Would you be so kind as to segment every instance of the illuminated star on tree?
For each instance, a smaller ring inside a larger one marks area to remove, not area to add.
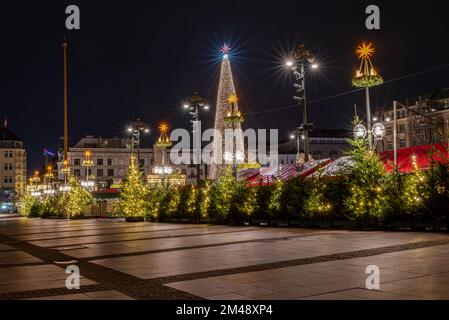
[[[167,133],[169,128],[168,124],[166,123],[162,123],[159,125],[159,129],[160,133]]]
[[[230,52],[230,46],[226,44],[224,44],[221,49],[222,50],[220,50],[223,55],[228,55]]]
[[[231,94],[228,98],[227,100],[229,104],[236,104],[238,102],[238,98],[236,94]]]
[[[366,59],[372,57],[375,51],[375,48],[374,48],[372,43],[367,44],[364,42],[363,41],[362,45],[358,46],[356,52],[359,56],[359,59]]]

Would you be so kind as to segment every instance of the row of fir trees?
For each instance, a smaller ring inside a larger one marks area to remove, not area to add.
[[[449,169],[446,161],[437,162],[433,159],[429,170],[421,171],[413,157],[413,172],[407,174],[387,173],[379,155],[367,147],[367,140],[355,138],[350,141],[349,155],[351,160],[347,168],[343,167],[341,174],[335,177],[327,177],[319,172],[312,178],[297,177],[287,181],[279,180],[270,185],[250,186],[235,178],[230,168],[226,169],[217,181],[203,181],[199,186],[175,186],[167,184],[152,187],[146,184],[132,156],[128,175],[115,206],[115,215],[131,218],[144,217],[153,221],[190,221],[238,224],[259,221],[338,220],[352,220],[359,225],[369,227],[380,226],[388,221],[403,220],[448,221],[447,216],[449,212]],[[80,216],[93,201],[92,196],[74,180],[71,184],[71,191],[56,197],[38,199],[28,194],[23,196],[19,204],[20,211],[27,215],[57,215],[65,212],[74,217]]]

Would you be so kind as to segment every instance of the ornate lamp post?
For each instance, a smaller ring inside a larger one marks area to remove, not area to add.
[[[47,166],[45,176],[44,174],[45,182],[45,183],[49,185],[50,184],[52,179],[54,178],[53,171],[53,167],[51,166]]]
[[[41,180],[39,175],[40,175],[39,171],[35,171],[33,176],[30,179],[30,183],[33,185],[37,186],[40,182]]]
[[[293,86],[298,94],[298,96],[294,96],[293,99],[298,102],[299,106],[303,105],[303,115],[302,119],[303,123],[299,128],[303,133],[304,137],[304,158],[305,162],[309,162],[309,132],[313,124],[309,123],[308,124],[307,102],[306,95],[305,82],[306,70],[305,66],[307,62],[312,69],[318,69],[319,65],[315,62],[315,58],[310,50],[305,48],[304,44],[301,44],[293,53],[294,60],[290,60],[286,62],[286,66],[290,68],[293,72],[294,78],[294,82]],[[298,147],[298,160],[300,156]]]
[[[135,152],[134,151],[134,148],[137,147],[137,164],[140,169],[140,149],[141,133],[148,134],[150,133],[150,130],[147,124],[141,120],[140,119],[136,119],[127,130],[131,135],[132,133],[131,153]]]
[[[90,168],[94,166],[94,163],[91,157],[91,153],[90,151],[86,151],[84,155],[85,157],[82,163],[82,166],[86,168],[86,179],[85,183],[83,183],[86,188],[89,188],[94,186],[94,181],[89,181],[89,178],[91,174],[91,170]]]
[[[193,156],[196,161],[195,161],[197,168],[196,172],[197,176],[197,185],[200,181],[201,153],[201,137],[199,142],[194,139],[201,136],[200,128],[198,124],[200,114],[200,110],[206,111],[210,108],[208,103],[207,103],[206,99],[200,96],[198,92],[194,92],[192,95],[184,105],[184,109],[188,110],[190,115],[192,119],[190,121],[192,124],[192,133],[194,141],[193,144]]]
[[[369,145],[371,150],[373,146],[371,122],[371,114],[370,103],[369,88],[375,86],[379,85],[383,83],[383,79],[377,72],[372,64],[371,59],[375,51],[372,43],[366,44],[364,41],[356,50],[356,54],[358,54],[358,58],[361,60],[359,68],[357,71],[355,76],[352,81],[354,87],[365,88],[366,105],[367,123],[367,129]]]

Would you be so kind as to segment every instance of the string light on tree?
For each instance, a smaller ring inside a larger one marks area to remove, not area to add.
[[[142,178],[142,174],[140,170],[138,170],[136,163],[136,158],[134,154],[131,154],[130,160],[129,171],[127,177],[120,195],[117,207],[118,212],[123,214],[127,217],[135,217],[144,216],[147,212],[149,204],[148,201],[149,189],[144,183]]]

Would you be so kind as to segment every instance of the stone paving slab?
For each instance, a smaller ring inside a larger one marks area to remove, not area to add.
[[[149,223],[127,223],[117,220],[51,220],[12,218],[0,221],[0,298],[13,299],[83,300],[166,299],[262,300],[285,299],[449,299],[449,234],[436,233],[363,231],[217,226],[193,224]],[[82,277],[80,291],[66,290],[65,285],[65,265],[59,262],[79,265]],[[365,290],[366,266],[373,264],[379,266],[381,273],[381,291]]]
[[[262,271],[171,283],[168,286],[197,295],[206,299],[216,299],[221,296],[228,295],[245,297],[245,299],[268,300],[313,299],[405,299],[449,299],[449,244],[440,246],[418,249],[401,252],[330,262],[321,263]],[[367,290],[365,285],[366,277],[366,267],[370,265],[377,265],[380,269],[380,290]],[[412,262],[412,266],[405,271],[403,267]],[[263,293],[264,288],[272,292]],[[430,260],[428,256],[435,257]]]

